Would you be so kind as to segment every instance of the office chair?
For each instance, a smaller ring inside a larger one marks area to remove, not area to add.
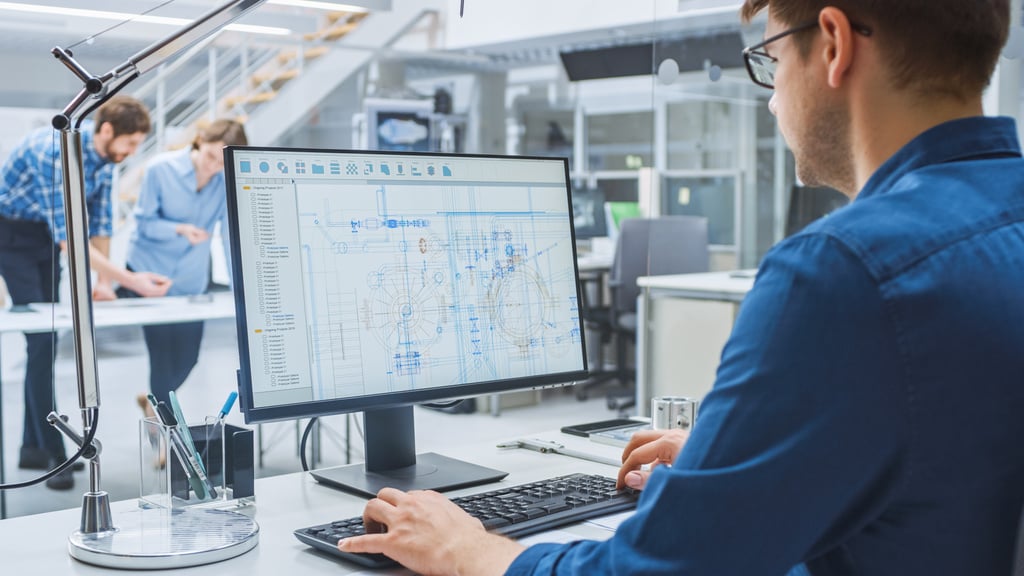
[[[1012,576],[1024,576],[1024,511],[1022,511],[1021,518],[1018,529],[1016,554]]]
[[[614,337],[616,342],[616,363],[614,371],[606,371],[601,367],[586,381],[575,387],[578,400],[586,400],[591,389],[614,379],[627,391],[631,390],[629,384],[635,380],[635,371],[626,360],[628,343],[635,343],[637,326],[637,298],[641,294],[636,279],[641,276],[708,272],[709,265],[707,218],[691,216],[666,216],[652,219],[625,219],[621,223],[608,284],[611,294],[609,306],[590,305],[586,302],[583,314],[584,321],[599,332],[602,345]],[[624,409],[633,405],[632,396],[626,397],[609,395],[609,409]]]

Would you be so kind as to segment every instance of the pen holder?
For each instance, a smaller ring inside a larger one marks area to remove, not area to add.
[[[202,493],[197,492],[195,482],[200,480],[192,473],[186,473],[183,463],[189,460],[185,454],[178,456],[178,444],[172,436],[180,435],[180,431],[164,425],[153,417],[140,420],[140,507],[178,508],[196,506],[225,509],[242,507],[254,504],[254,446],[252,430],[231,425],[212,418],[203,424],[188,426],[195,448],[193,457],[199,461],[209,482],[202,483]]]

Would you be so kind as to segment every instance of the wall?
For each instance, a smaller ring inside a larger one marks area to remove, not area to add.
[[[499,2],[492,0],[465,0],[465,15],[459,19],[460,0],[447,0],[448,17],[446,38],[447,48],[454,49],[476,45],[491,44],[562,33],[651,22],[656,18],[664,18],[678,15],[678,0],[645,0],[630,2],[614,0],[522,0]]]

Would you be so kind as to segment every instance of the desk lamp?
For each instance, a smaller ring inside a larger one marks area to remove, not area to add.
[[[50,52],[83,82],[84,86],[51,124],[61,132],[61,143],[64,197],[79,402],[83,417],[83,435],[79,435],[67,422],[67,418],[51,413],[47,420],[80,446],[77,455],[89,459],[90,481],[89,491],[84,495],[80,528],[69,537],[69,554],[80,561],[107,567],[138,569],[177,568],[215,562],[236,556],[253,548],[258,542],[258,527],[252,519],[242,514],[218,510],[166,509],[140,509],[121,515],[116,523],[111,514],[108,494],[100,488],[100,445],[95,439],[100,404],[92,312],[81,134],[78,129],[86,116],[133,80],[262,4],[264,0],[231,0],[212,10],[168,37],[152,44],[102,76],[91,75],[74,59],[71,51],[56,47]]]

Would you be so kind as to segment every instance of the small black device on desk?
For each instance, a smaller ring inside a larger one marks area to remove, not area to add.
[[[587,423],[565,426],[560,429],[561,432],[582,437],[587,437],[592,433],[624,428],[642,426],[644,423],[640,421],[624,418],[612,419]]]
[[[635,508],[640,493],[631,489],[616,490],[614,478],[578,473],[451,499],[453,503],[481,521],[488,531],[512,537],[520,537],[589,519]],[[381,554],[357,554],[342,552],[336,546],[341,539],[365,534],[363,518],[359,516],[296,530],[294,534],[301,541],[319,550],[371,568],[394,566],[396,562]]]

